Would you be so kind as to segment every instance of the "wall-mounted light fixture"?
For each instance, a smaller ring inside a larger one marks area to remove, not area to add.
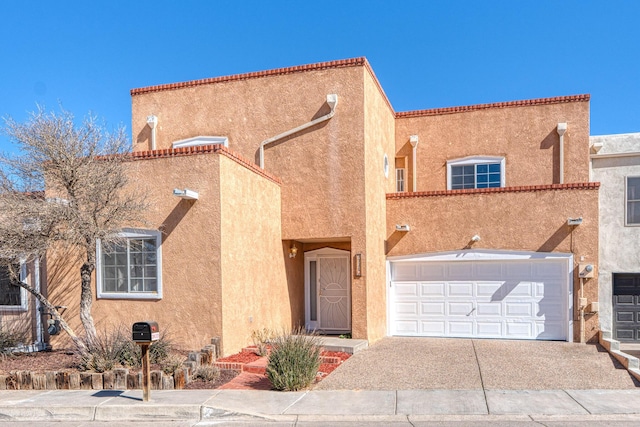
[[[357,277],[362,277],[362,255],[361,253],[357,253],[356,255],[355,253],[355,267],[354,276]]]
[[[198,200],[199,196],[198,192],[184,188],[183,190],[176,188],[173,191],[173,195],[181,198],[187,200]]]
[[[577,226],[582,224],[583,218],[581,217],[577,217],[579,218],[568,218],[567,221],[567,225],[572,226]]]
[[[481,238],[478,234],[474,235],[471,239],[472,242],[477,242],[481,240]]]
[[[409,232],[410,230],[410,226],[407,224],[397,224],[395,227],[396,231],[403,232]]]
[[[297,254],[298,250],[294,242],[294,244],[290,247],[289,252],[289,258],[295,258]]]

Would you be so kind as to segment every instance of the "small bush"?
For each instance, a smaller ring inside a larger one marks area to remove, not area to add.
[[[137,368],[141,367],[141,350],[140,345],[136,344],[131,338],[130,332],[122,326],[114,331],[104,332],[98,335],[96,342],[87,344],[88,355],[83,357],[80,365],[80,369],[98,372],[104,372],[120,366]],[[154,364],[164,364],[168,360],[174,344],[163,333],[159,340],[152,343],[149,349],[150,362]]]
[[[82,357],[80,364],[81,369],[100,373],[109,371],[120,365],[120,357],[124,346],[126,345],[127,339],[119,330],[112,333],[106,333],[98,334],[94,342],[86,343],[88,354]]]
[[[317,336],[311,335],[304,335],[298,330],[275,338],[272,342],[272,347],[266,371],[268,377],[275,389],[285,391],[296,391],[310,386],[315,379],[320,365],[320,355],[321,349],[319,345]]]
[[[1,325],[0,330],[0,354],[6,354],[10,353],[11,349],[15,347],[20,343],[24,342],[24,334],[14,328],[9,328]]]
[[[185,358],[177,354],[171,354],[167,356],[162,364],[162,371],[167,375],[172,375],[179,370],[182,366]]]
[[[209,381],[213,381],[217,379],[220,375],[220,371],[217,367],[213,366],[198,366],[192,375],[192,379],[194,380]]]
[[[273,330],[266,328],[264,328],[260,330],[253,330],[251,336],[253,344],[257,347],[257,351],[258,355],[263,356],[267,355],[268,344],[277,336]]]

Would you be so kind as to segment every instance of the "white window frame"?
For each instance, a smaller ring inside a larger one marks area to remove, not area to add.
[[[198,136],[173,142],[172,148],[182,148],[186,147],[199,146],[219,144],[223,145],[224,147],[228,147],[228,137],[220,136]]]
[[[11,311],[18,312],[27,311],[28,307],[28,302],[27,293],[26,289],[20,287],[20,305],[0,305],[0,311],[6,312]],[[20,282],[24,282],[27,277],[27,267],[25,262],[20,261],[20,276],[19,278]]]
[[[162,235],[160,231],[154,230],[132,229],[125,229],[117,235],[121,238],[132,239],[132,238],[145,239],[156,238],[157,274],[157,290],[154,292],[103,292],[102,263],[102,246],[100,238],[96,241],[96,294],[98,299],[125,299],[148,300],[158,300],[162,299]]]
[[[447,190],[452,190],[452,167],[457,166],[464,166],[495,163],[500,163],[500,187],[506,187],[505,170],[505,157],[487,156],[470,156],[468,157],[460,158],[447,161]]]
[[[625,226],[632,227],[636,227],[640,226],[640,222],[638,223],[629,223],[628,212],[629,206],[629,202],[640,202],[640,199],[634,200],[628,200],[628,183],[629,179],[640,179],[640,176],[625,176],[625,188],[624,193],[625,201],[624,210]]]
[[[396,168],[396,192],[406,192],[406,168]]]

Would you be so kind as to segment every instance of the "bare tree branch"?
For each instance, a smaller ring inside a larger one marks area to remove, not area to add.
[[[91,313],[92,297],[91,276],[96,267],[96,240],[117,241],[117,234],[123,227],[143,224],[142,214],[147,208],[145,195],[129,184],[126,168],[130,146],[122,128],[110,134],[91,116],[76,126],[72,114],[64,110],[59,113],[48,113],[39,107],[24,124],[9,118],[5,120],[5,132],[20,151],[18,155],[0,154],[0,259],[12,262],[19,260],[33,260],[54,249],[56,244],[61,242],[81,249],[84,255],[79,277],[81,286],[80,305],[80,316],[89,344],[95,340],[96,332]],[[26,289],[38,298],[43,297],[43,305],[53,307],[44,296],[38,296],[33,289]],[[68,333],[73,337],[70,327]]]

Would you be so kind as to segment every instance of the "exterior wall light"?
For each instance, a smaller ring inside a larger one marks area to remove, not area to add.
[[[183,190],[176,188],[173,191],[173,195],[181,198],[187,200],[198,200],[199,196],[198,192],[184,188]]]
[[[572,226],[577,226],[582,224],[583,218],[581,217],[577,217],[579,218],[568,218],[567,221],[567,225]]]
[[[409,232],[410,230],[410,226],[407,224],[401,224],[403,225],[397,224],[395,227],[396,231],[403,232]]]
[[[294,243],[289,250],[289,258],[295,258],[297,254],[298,250],[298,249],[295,245],[295,243]]]

